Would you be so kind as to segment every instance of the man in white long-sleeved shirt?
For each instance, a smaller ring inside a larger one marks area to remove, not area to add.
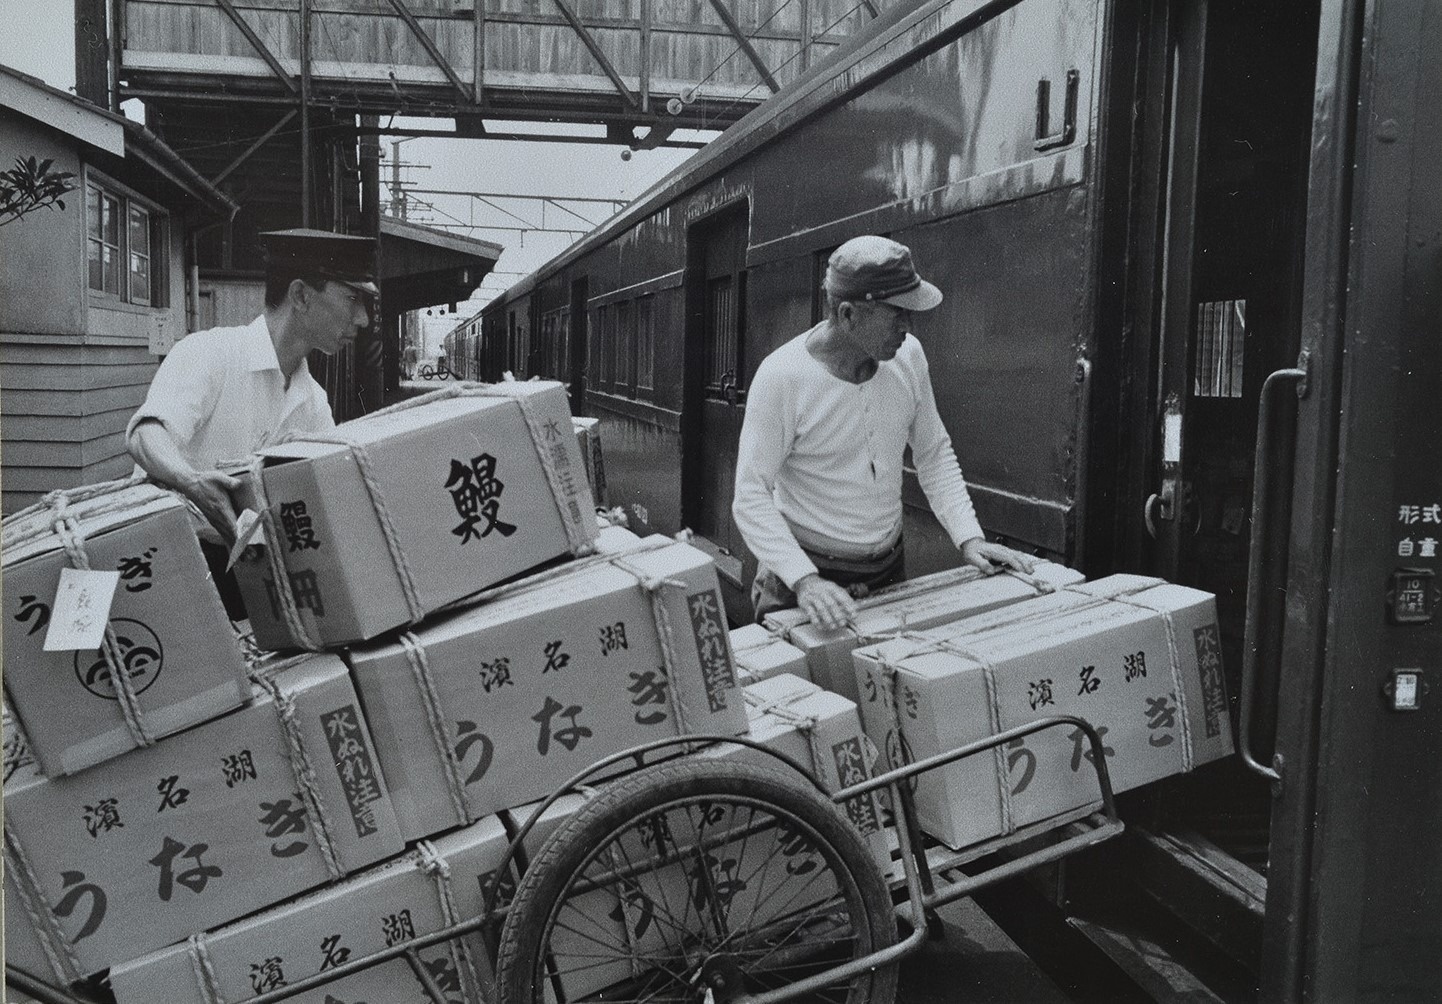
[[[963,561],[989,572],[998,564],[1029,572],[1033,563],[1020,553],[984,539],[948,435],[937,412],[924,351],[910,332],[911,312],[930,310],[942,301],[942,292],[916,274],[909,248],[885,238],[865,235],[844,243],[830,257],[824,285],[829,315],[816,326],[779,347],[762,362],[750,386],[739,448],[733,518],[760,566],[751,592],[758,620],[773,610],[799,605],[813,620],[833,629],[850,621],[856,612],[852,588],[876,589],[904,578],[901,489],[904,447],[910,445],[919,480],[937,517],[960,550]]]

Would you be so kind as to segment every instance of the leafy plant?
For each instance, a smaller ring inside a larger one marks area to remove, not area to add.
[[[73,172],[52,170],[54,162],[50,157],[38,162],[33,156],[23,159],[17,158],[13,169],[0,173],[0,225],[15,221],[29,213],[47,207],[65,210],[63,196],[79,187]]]

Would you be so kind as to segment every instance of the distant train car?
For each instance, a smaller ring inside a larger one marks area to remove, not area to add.
[[[716,555],[738,620],[752,566],[729,515],[737,439],[749,381],[765,354],[821,319],[820,281],[830,250],[855,234],[884,233],[912,246],[921,272],[945,291],[943,306],[915,320],[941,410],[989,534],[1097,575],[1119,570],[1154,573],[1217,594],[1224,665],[1243,754],[1129,798],[1129,835],[1120,850],[1069,862],[1052,889],[1079,931],[1164,999],[1431,1000],[1442,985],[1442,700],[1437,588],[1442,530],[1442,371],[1442,200],[1438,196],[1441,17],[1437,4],[1356,0],[932,0],[885,11],[869,29],[743,120],[610,222],[486,307],[471,376],[539,375],[567,381],[576,412],[602,417],[612,501],[641,503],[659,529],[693,528]],[[910,475],[905,489],[908,569],[919,573],[957,560]]]

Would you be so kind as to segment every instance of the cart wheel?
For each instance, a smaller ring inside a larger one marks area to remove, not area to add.
[[[780,988],[896,943],[897,934],[889,892],[858,832],[826,797],[774,770],[739,762],[691,760],[655,765],[607,787],[551,834],[521,880],[504,925],[497,958],[502,1004],[589,1001],[623,1004],[630,1001],[724,1004],[741,996]],[[835,980],[797,1000],[830,1004],[890,1004],[895,998],[896,966],[889,965],[850,979]]]

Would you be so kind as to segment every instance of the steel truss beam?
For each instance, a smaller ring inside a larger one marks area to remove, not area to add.
[[[275,56],[249,25],[229,0],[215,0],[216,3],[234,23],[270,68],[274,74],[295,97],[300,97],[300,89]]]
[[[471,87],[463,81],[407,6],[404,0],[390,0],[391,5],[405,22],[412,33],[454,87],[468,103],[474,104],[476,99],[475,94]],[[483,0],[477,0],[478,7]]]
[[[780,90],[780,86],[751,43],[725,4],[724,0],[710,0],[712,6],[735,39],[739,47],[748,58],[773,94]],[[804,37],[798,40],[805,46],[806,42]]]
[[[556,5],[614,85],[630,109],[639,110],[639,103],[635,95],[629,90],[616,69],[602,50],[597,42],[566,0],[553,0]]]

